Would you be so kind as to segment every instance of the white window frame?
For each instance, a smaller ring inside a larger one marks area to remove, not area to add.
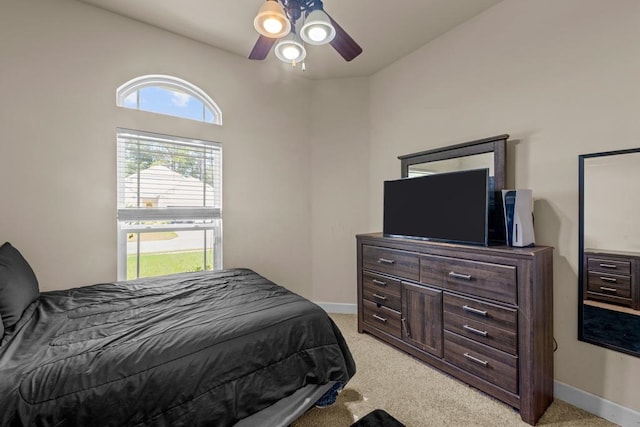
[[[118,280],[127,280],[127,233],[139,233],[163,231],[200,231],[213,230],[214,246],[212,270],[222,269],[222,145],[217,142],[204,141],[121,128],[117,128],[117,134],[118,207],[117,211],[118,243],[118,251],[117,264]],[[124,155],[121,151],[123,147],[119,141],[120,137],[125,138],[159,141],[164,139],[168,142],[188,145],[209,146],[213,149],[218,150],[220,162],[218,166],[218,188],[214,188],[220,199],[217,207],[200,207],[150,208],[128,208],[124,206],[125,195],[124,180],[121,181],[120,162]],[[164,224],[125,224],[125,221],[149,221],[152,220],[214,220],[210,223],[179,224],[174,223]],[[138,258],[137,267],[139,276],[140,239],[137,239],[138,248],[136,252]],[[206,232],[203,244],[205,251],[203,265],[206,266]]]
[[[220,109],[210,96],[205,93],[202,89],[184,80],[172,76],[164,75],[147,75],[135,78],[118,87],[116,94],[116,105],[125,108],[131,108],[125,105],[125,99],[130,95],[135,92],[139,93],[139,90],[148,87],[159,87],[173,89],[186,93],[202,102],[204,107],[210,109],[213,115],[213,122],[206,122],[204,119],[200,121],[217,125],[222,125],[222,113]],[[135,103],[137,104],[139,110],[140,102]]]

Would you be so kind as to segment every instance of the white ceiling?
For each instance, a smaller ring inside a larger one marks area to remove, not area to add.
[[[366,76],[374,73],[502,0],[324,0],[324,9],[363,49],[363,54],[348,63],[329,45],[319,46],[308,46],[305,77],[315,79]],[[248,56],[258,36],[253,26],[253,19],[264,0],[79,0],[99,7],[170,31],[244,57]],[[279,63],[272,51],[265,61]]]

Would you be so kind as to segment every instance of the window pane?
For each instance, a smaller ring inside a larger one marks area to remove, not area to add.
[[[214,117],[213,113],[209,108],[205,108],[205,114],[204,121],[208,123],[213,123],[214,121]]]
[[[139,92],[135,91],[130,94],[124,99],[124,106],[128,108],[138,109],[137,101],[138,99],[137,97],[138,93]]]
[[[124,159],[121,159],[124,178],[124,207],[145,207],[152,208],[213,206],[221,200],[214,190],[217,176],[215,155],[213,149],[205,147],[194,147],[166,144],[160,145],[156,143],[136,140],[127,140],[124,149]]]
[[[139,92],[140,102],[139,109],[146,111],[200,121],[203,121],[203,105],[201,101],[184,92],[162,88],[157,86],[141,88]]]
[[[211,124],[222,125],[222,112],[215,103],[206,93],[196,86],[186,81],[168,75],[148,75],[135,78],[120,86],[116,91],[116,106],[135,109],[166,115],[189,119]]]
[[[137,275],[137,266],[139,261],[139,277],[151,277],[182,272],[188,272],[210,270],[214,269],[214,230],[177,230],[175,231],[163,231],[132,233],[128,233],[127,240],[127,279],[135,279]]]
[[[216,143],[143,132],[119,129],[117,138],[118,144],[118,216],[119,236],[118,279],[156,276],[181,272],[208,270],[222,268],[221,171],[221,147]]]

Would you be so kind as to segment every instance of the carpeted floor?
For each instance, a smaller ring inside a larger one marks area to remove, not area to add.
[[[356,362],[357,373],[340,394],[335,405],[324,409],[313,408],[294,423],[292,427],[346,427],[375,409],[383,409],[408,427],[441,426],[485,426],[489,427],[506,426],[529,426],[521,420],[518,411],[461,382],[428,366],[366,334],[357,334],[356,315],[331,315],[345,336]],[[556,399],[537,425],[543,426],[568,427],[614,426],[614,424]]]

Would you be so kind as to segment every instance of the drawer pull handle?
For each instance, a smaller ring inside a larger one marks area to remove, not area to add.
[[[382,322],[386,323],[387,321],[387,319],[376,314],[373,314],[372,317]]]
[[[465,305],[461,308],[463,308],[463,310],[468,312],[486,317],[488,313],[484,310],[475,309],[475,308]]]
[[[600,263],[599,266],[603,268],[617,269],[616,268],[618,267],[614,264],[610,264]]]
[[[379,258],[378,263],[387,264],[391,265],[395,264],[395,260],[392,260],[383,258]]]
[[[608,287],[604,287],[602,286],[601,285],[600,290],[607,292],[610,292],[617,293],[617,289]]]
[[[385,286],[388,284],[385,282],[377,279],[373,279],[372,282],[377,285],[381,286]]]
[[[386,302],[387,298],[386,296],[382,296],[375,293],[374,294],[373,292],[372,297],[379,299]]]
[[[463,327],[464,329],[473,333],[481,336],[486,337],[488,336],[488,332],[477,329],[474,328],[468,325],[463,325]]]
[[[616,283],[617,281],[617,279],[616,278],[604,277],[600,277],[601,280],[604,281],[612,283]]]
[[[486,367],[489,365],[488,361],[482,360],[470,355],[469,353],[464,353],[463,356],[468,359],[472,361],[485,367]]]
[[[449,276],[455,278],[467,280],[471,280],[472,278],[472,276],[470,275],[458,273],[451,271],[450,273],[449,271]]]
[[[407,325],[406,320],[407,319],[403,318],[401,320],[404,331],[407,338],[411,338],[411,335]]]

